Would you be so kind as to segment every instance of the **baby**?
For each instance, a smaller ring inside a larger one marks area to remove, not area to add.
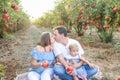
[[[78,52],[79,49],[77,44],[73,43],[74,44],[70,44],[69,47],[69,53],[70,53],[67,57],[66,55],[66,59],[69,65],[72,66],[73,66],[81,61],[84,63],[88,64],[91,68],[95,66],[92,64],[87,60],[79,55]],[[77,78],[81,78],[83,80],[87,80],[87,73],[84,66],[80,66],[77,70],[75,68],[74,71],[72,73],[68,73],[71,74],[73,76],[74,80],[80,80]]]

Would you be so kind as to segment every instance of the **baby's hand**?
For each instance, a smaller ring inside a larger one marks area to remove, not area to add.
[[[72,68],[77,68],[78,64],[77,65],[76,61],[72,60],[70,64],[70,66],[74,67]]]
[[[71,65],[73,65],[77,64],[73,59],[71,62]]]
[[[88,64],[90,68],[94,68],[96,66],[94,64],[90,63]]]

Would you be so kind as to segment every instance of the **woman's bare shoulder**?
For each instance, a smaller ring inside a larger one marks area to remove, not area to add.
[[[45,51],[44,50],[44,48],[42,46],[38,45],[34,48],[38,51],[41,52]]]

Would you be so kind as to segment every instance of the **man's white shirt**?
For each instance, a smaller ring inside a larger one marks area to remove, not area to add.
[[[76,40],[68,38],[68,44],[66,46],[61,43],[55,42],[53,45],[53,49],[55,56],[60,55],[58,54],[62,54],[64,58],[68,58],[69,57],[70,59],[69,49],[69,45],[72,44],[76,43],[79,47],[79,49],[78,56],[76,57],[80,57],[83,53],[84,55],[84,51],[79,42]],[[72,56],[71,57],[72,59]]]

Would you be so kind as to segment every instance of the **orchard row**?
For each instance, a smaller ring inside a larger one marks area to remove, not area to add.
[[[84,31],[88,30],[89,29],[95,28],[99,37],[102,42],[108,43],[113,41],[113,32],[117,30],[120,26],[120,0],[61,0],[57,2],[56,1],[56,5],[54,10],[50,11],[41,17],[37,19],[36,19],[35,23],[39,24],[41,26],[46,26],[46,27],[59,25],[63,25],[67,26],[68,31],[73,30],[75,30],[77,32],[78,36],[84,35]],[[59,24],[56,24],[57,23]]]

